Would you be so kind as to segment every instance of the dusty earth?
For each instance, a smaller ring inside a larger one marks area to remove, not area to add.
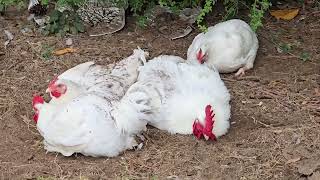
[[[7,179],[135,179],[145,178],[154,179],[270,179],[320,179],[320,36],[320,14],[319,9],[307,6],[294,20],[288,21],[277,20],[267,14],[264,20],[264,27],[258,31],[260,46],[254,69],[249,71],[242,79],[235,79],[232,74],[221,75],[232,95],[232,109],[231,128],[228,134],[215,142],[207,142],[196,140],[193,136],[171,135],[150,127],[145,134],[147,139],[142,150],[124,152],[121,156],[114,158],[92,158],[79,155],[68,157],[53,153],[46,153],[42,145],[42,138],[39,134],[32,119],[31,99],[34,92],[44,92],[49,80],[55,75],[79,63],[95,59],[100,65],[117,61],[131,54],[133,49],[139,46],[149,51],[152,57],[162,54],[171,54],[186,57],[186,51],[198,31],[196,30],[187,37],[173,41],[169,40],[171,34],[187,26],[175,17],[163,15],[157,18],[154,25],[145,29],[138,29],[131,18],[122,31],[109,36],[89,37],[85,34],[71,36],[76,53],[46,59],[40,55],[52,49],[64,48],[66,38],[45,37],[36,32],[36,28],[26,20],[26,14],[18,12],[9,12],[0,18],[1,35],[5,28],[14,34],[14,39],[6,50],[3,45],[6,36],[1,36],[0,53],[0,144],[0,179]],[[299,59],[300,53],[309,53],[310,59],[305,62]],[[35,32],[25,34],[19,32],[24,27],[31,27]],[[282,52],[280,47],[295,45],[288,53]],[[221,17],[212,15],[209,24],[215,24]],[[243,12],[241,18],[247,19],[247,12]]]

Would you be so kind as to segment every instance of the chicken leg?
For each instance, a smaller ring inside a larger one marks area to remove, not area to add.
[[[245,71],[248,70],[246,67],[243,67],[239,69],[235,75],[235,77],[240,77],[245,75]]]

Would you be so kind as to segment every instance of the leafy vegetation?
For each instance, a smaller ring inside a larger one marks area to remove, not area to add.
[[[52,53],[54,49],[54,47],[52,46],[47,45],[49,44],[43,44],[41,50],[41,57],[45,59],[46,60],[50,59],[52,57]]]
[[[24,7],[25,5],[25,0],[0,0],[0,13],[3,14],[8,6],[15,6],[19,8]]]
[[[251,19],[250,24],[251,28],[255,31],[260,27],[262,26],[262,19],[265,12],[270,6],[271,5],[269,1],[270,0],[255,0],[250,10],[250,14],[249,16]]]
[[[206,31],[205,18],[212,10],[217,1],[218,0],[97,0],[104,3],[111,3],[119,7],[129,8],[129,9],[137,18],[137,24],[142,27],[147,26],[148,18],[151,14],[153,8],[158,4],[161,6],[170,8],[173,12],[177,12],[187,7],[191,7],[201,6],[202,9],[196,20],[197,25],[202,31]],[[50,15],[50,21],[46,28],[45,33],[48,34],[56,34],[63,35],[67,33],[75,33],[82,32],[85,30],[82,22],[75,12],[80,6],[88,0],[57,0],[57,7],[69,7],[67,11],[62,13],[55,10]],[[250,4],[246,7],[250,8],[250,12],[249,16],[251,19],[250,24],[253,30],[255,30],[262,26],[262,19],[264,14],[268,9],[271,4],[269,0],[222,0],[225,8],[225,13],[222,18],[222,20],[226,20],[232,18],[238,13],[239,4]],[[22,5],[27,1],[23,0],[0,0],[0,11],[5,9],[6,6],[13,5]],[[41,0],[42,5],[47,5],[50,0]]]
[[[199,28],[203,31],[206,31],[207,29],[207,27],[201,24],[204,20],[204,18],[208,13],[212,11],[213,5],[215,4],[215,0],[206,0],[205,3],[205,4],[202,10],[198,16],[197,19],[197,24]]]
[[[50,14],[50,18],[49,21],[44,30],[45,35],[53,34],[57,34],[59,36],[63,36],[67,33],[76,34],[79,32],[84,32],[85,28],[80,18],[76,12],[74,11],[66,10],[62,12],[58,11],[59,10],[55,10]]]

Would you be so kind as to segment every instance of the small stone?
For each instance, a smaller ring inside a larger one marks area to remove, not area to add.
[[[69,37],[66,41],[66,45],[69,46],[71,46],[73,43],[72,39],[70,38]]]

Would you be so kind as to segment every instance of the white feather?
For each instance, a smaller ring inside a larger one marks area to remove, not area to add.
[[[51,152],[60,152],[65,156],[69,156],[75,153],[81,153],[85,155],[97,157],[98,156],[110,156],[108,157],[116,156],[121,152],[132,147],[137,144],[132,136],[124,132],[119,132],[116,126],[116,123],[110,113],[112,109],[112,104],[107,102],[104,98],[94,94],[85,94],[74,99],[70,102],[61,107],[60,106],[51,104],[37,105],[40,112],[37,127],[39,131],[44,138],[45,149]]]
[[[60,100],[56,103],[61,103],[60,104],[72,99],[83,92],[96,92],[108,94],[109,92],[116,93],[118,97],[122,96],[132,83],[136,81],[138,74],[138,69],[145,61],[146,56],[148,56],[148,52],[145,52],[139,48],[135,49],[132,55],[118,62],[111,69],[111,66],[105,67],[96,64],[92,61],[80,64],[66,71],[57,77],[58,79],[55,84],[67,84],[67,91],[70,91],[63,97],[59,98]],[[53,103],[57,99],[51,96]]]

